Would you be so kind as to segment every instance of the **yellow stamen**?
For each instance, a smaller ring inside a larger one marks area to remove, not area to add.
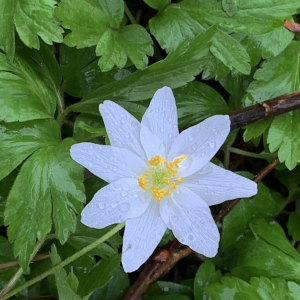
[[[172,190],[177,189],[177,183],[183,181],[182,177],[175,178],[179,169],[179,165],[186,156],[182,155],[178,157],[171,162],[166,165],[166,159],[156,155],[155,157],[151,158],[148,162],[149,169],[143,174],[138,178],[138,183],[140,187],[146,191],[152,191],[152,197],[159,201],[163,198],[171,194]]]

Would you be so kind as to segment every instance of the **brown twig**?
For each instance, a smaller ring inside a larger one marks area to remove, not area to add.
[[[241,128],[247,125],[261,120],[265,120],[300,108],[300,91],[294,93],[280,96],[269,100],[264,102],[259,103],[255,105],[229,113],[229,115],[231,122],[231,129]]]
[[[300,24],[286,20],[285,19],[284,27],[286,28],[290,31],[295,33],[300,32]]]
[[[3,269],[12,267],[20,265],[18,261],[12,261],[10,262],[0,264],[0,270]],[[49,258],[50,258],[50,254],[48,253],[43,253],[45,254],[40,254],[35,256],[32,261],[32,262],[37,261],[43,260]]]
[[[143,294],[149,289],[149,287],[161,277],[168,273],[177,263],[181,259],[191,254],[193,251],[192,249],[186,246],[180,249],[179,250],[180,244],[176,239],[175,241],[178,249],[171,251],[170,246],[174,248],[174,242],[170,243],[167,247],[168,248],[161,251],[156,255],[150,259],[143,269],[139,277],[136,282],[132,285],[122,300],[135,300],[140,299]],[[275,159],[258,174],[253,181],[257,183],[263,179],[268,173],[274,169],[279,162],[279,160]],[[235,199],[228,204],[225,208],[221,210],[215,218],[216,223],[222,220],[233,208],[241,199]],[[162,251],[169,251],[169,256],[165,261],[160,261],[156,258],[160,257]]]

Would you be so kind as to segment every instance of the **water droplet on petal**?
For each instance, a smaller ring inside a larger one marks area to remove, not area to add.
[[[106,207],[104,203],[100,202],[98,205],[101,210],[104,209],[106,208],[104,207]]]
[[[119,206],[119,210],[123,212],[128,212],[130,208],[130,205],[127,203],[121,203]]]
[[[189,137],[189,140],[192,140],[190,141],[194,140],[194,135],[189,135],[188,139]]]
[[[117,202],[112,202],[111,205],[112,208],[116,208],[117,206]]]
[[[168,136],[170,139],[173,137],[171,133],[169,133]]]
[[[127,195],[127,191],[123,190],[122,189],[121,194],[123,197]]]
[[[125,191],[128,191],[129,190],[129,186],[125,184],[123,184],[122,187]]]
[[[217,143],[213,140],[209,142],[209,146],[212,148],[215,148],[216,144]]]
[[[93,167],[93,163],[90,163],[88,164],[91,169]]]
[[[169,123],[172,123],[173,119],[172,117],[169,117],[168,120]]]
[[[114,173],[117,169],[118,168],[114,166],[112,169],[112,170]]]
[[[194,239],[194,235],[192,234],[188,234],[187,238],[188,238],[189,241],[193,241]]]
[[[197,149],[197,145],[195,143],[192,147],[193,150],[196,150]]]

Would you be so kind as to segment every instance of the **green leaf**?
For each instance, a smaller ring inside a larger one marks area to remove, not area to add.
[[[177,283],[161,281],[159,281],[152,285],[151,287],[148,292],[147,292],[143,298],[146,300],[147,299],[160,299],[157,297],[165,297],[170,296],[175,297],[171,299],[177,299],[176,297],[180,296],[184,296],[188,299],[192,299],[193,297],[193,290],[189,286],[185,286]],[[184,299],[186,298],[181,298]]]
[[[26,61],[42,81],[51,89],[57,94],[59,93],[60,85],[62,80],[62,76],[60,67],[52,51],[50,46],[45,44],[44,42],[41,42],[39,50],[31,49],[25,46],[21,41],[17,40],[16,43],[16,50],[18,54]]]
[[[238,278],[232,277],[233,278],[225,277],[221,278],[222,283],[215,283],[208,286],[204,288],[206,294],[210,296],[213,300],[230,300],[234,299],[239,300],[248,299],[263,300],[250,284]]]
[[[170,4],[170,0],[144,0],[144,2],[152,8],[155,9],[160,10],[165,7],[169,2]]]
[[[103,287],[98,289],[90,296],[89,300],[99,300],[97,299],[106,300],[119,300],[128,288],[130,284],[129,278],[127,274],[126,274],[121,266],[118,266],[117,268],[113,270],[112,274],[113,276],[111,280]]]
[[[239,300],[248,299],[263,300],[284,299],[289,300],[298,299],[291,296],[291,291],[288,284],[290,284],[291,288],[295,290],[300,287],[297,284],[290,282],[287,283],[285,280],[278,278],[269,279],[265,277],[259,277],[261,278],[254,277],[250,279],[250,284],[238,278],[234,277],[228,278],[223,276],[222,280],[222,284],[212,284],[205,288],[205,291],[214,299],[219,300],[227,300],[234,299]]]
[[[165,86],[173,88],[179,87],[194,79],[194,76],[198,74],[206,63],[204,56],[208,51],[211,44],[211,40],[216,31],[214,27],[196,37],[190,45],[186,42],[182,43],[175,52],[170,53],[164,60],[155,63],[143,70],[139,70],[120,80],[106,85],[96,90],[87,96],[79,103],[72,106],[72,110],[76,111],[94,113],[98,111],[98,107],[101,102],[108,99],[114,101],[139,101],[151,98],[158,88]]]
[[[204,290],[205,286],[209,285],[213,283],[220,282],[221,280],[222,275],[220,271],[215,271],[215,266],[211,260],[206,260],[200,267],[197,272],[195,277],[194,286],[194,294],[195,300],[207,300],[210,298],[206,295]]]
[[[249,225],[253,232],[254,233],[248,232],[234,244],[238,251],[237,256],[237,267],[231,270],[234,275],[246,280],[254,276],[261,276],[281,278],[287,280],[291,280],[300,283],[299,269],[300,267],[300,255],[290,244],[285,235],[285,234],[278,224],[274,222],[268,223],[261,220],[256,220]]]
[[[222,0],[222,6],[224,10],[227,14],[227,15],[231,17],[235,15],[238,9],[237,0]]]
[[[290,291],[290,294],[293,300],[300,300],[300,285],[299,285],[294,282],[289,282],[291,281],[287,282],[288,287]]]
[[[273,121],[269,130],[267,141],[269,145],[270,152],[274,152],[279,149],[278,153],[278,157],[281,162],[285,162],[286,167],[290,170],[296,167],[297,163],[300,162],[300,138],[299,134],[300,126],[300,112],[298,110],[276,117]]]
[[[170,242],[171,241],[175,239],[175,237],[172,231],[173,230],[167,229],[162,238],[159,244],[159,246],[163,246]]]
[[[78,280],[76,276],[72,272],[67,275],[66,270],[65,272],[64,268],[60,268],[59,270],[54,273],[56,285],[58,293],[59,299],[70,300],[81,300],[81,297],[78,296],[73,289],[77,284],[78,286]],[[61,259],[57,252],[55,245],[53,244],[51,248],[51,260],[53,265],[55,265],[61,262]]]
[[[261,69],[258,69],[254,76],[255,81],[251,83],[248,89],[249,94],[247,94],[243,100],[245,106],[253,105],[255,104],[283,94],[295,92],[300,89],[300,80],[298,75],[300,66],[299,51],[298,52],[299,42],[293,41],[284,51],[277,56],[266,60],[264,62]],[[293,112],[276,117],[271,124],[268,134],[267,140],[270,152],[274,152],[278,150],[278,156],[280,161],[285,163],[288,169],[293,169],[300,160],[300,154],[299,147],[300,141],[297,134],[295,133],[300,125],[299,120],[299,111]]]
[[[103,259],[100,262],[100,263],[95,266],[91,271],[80,278],[79,290],[78,291],[81,296],[86,296],[93,292],[95,289],[103,287],[111,280],[112,276],[112,272],[119,266],[121,257],[119,254],[115,254],[108,259],[107,260]]]
[[[135,24],[123,27],[121,23],[124,12],[124,2],[121,0],[107,1],[109,0],[101,1],[91,0],[87,1],[81,0],[62,0],[56,11],[57,16],[63,21],[63,26],[72,31],[65,38],[64,42],[70,47],[77,46],[77,48],[89,47],[96,45],[96,54],[102,56],[98,62],[102,71],[108,71],[112,69],[114,65],[123,68],[129,58],[134,65],[139,69],[146,67],[148,63],[147,55],[153,55],[152,40],[150,36],[142,26]]]
[[[251,68],[249,64],[250,58],[246,50],[242,47],[240,43],[235,40],[234,38],[222,31],[218,30],[214,36],[212,45],[210,49],[214,56],[220,60],[231,70],[234,68],[240,72],[246,74],[250,74]]]
[[[19,123],[0,123],[0,180],[4,178],[32,153],[40,148],[51,146],[58,144],[61,139],[59,126],[55,120],[36,120],[35,121],[31,121]]]
[[[26,61],[21,56],[17,55],[15,57],[14,63],[10,65],[8,70],[5,62],[5,58],[4,54],[0,53],[0,103],[1,108],[0,119],[9,122],[21,121],[22,122],[34,119],[44,119],[53,117],[55,112],[57,100],[56,96],[53,90],[49,88]]]
[[[96,49],[96,54],[101,57],[98,64],[103,72],[111,70],[115,64],[119,68],[125,67],[128,57],[137,69],[141,69],[145,68],[148,64],[148,60],[147,56],[153,56],[152,40],[151,38],[145,29],[139,25],[133,24],[134,25],[129,25],[117,31],[112,30],[108,30],[103,34],[98,43]]]
[[[253,35],[237,34],[233,34],[233,37],[238,40],[241,44],[247,51],[251,59],[251,66],[257,65],[260,61],[262,57],[265,59],[271,56],[276,56],[282,52],[291,42],[295,34],[289,31],[283,26],[280,27],[276,28],[269,32],[262,35]],[[280,43],[276,42],[280,39]]]
[[[154,18],[150,19],[149,24],[150,30],[157,40],[162,48],[166,50],[168,53],[175,50],[178,46],[181,43],[187,38],[191,40],[200,33],[204,32],[208,26],[204,26],[191,17],[188,13],[181,9],[180,4],[171,4],[164,10],[155,16]]]
[[[300,211],[295,211],[290,214],[287,226],[289,234],[293,237],[293,240],[298,241],[300,241]]]
[[[196,81],[194,81],[182,87],[178,88],[173,91],[176,101],[178,111],[179,127],[181,130],[196,124],[209,117],[218,114],[228,114],[230,110],[226,103],[219,93],[209,86],[203,83]]]
[[[244,106],[250,106],[270,99],[278,96],[297,91],[300,89],[300,79],[298,75],[300,66],[299,52],[298,50],[300,42],[292,41],[286,49],[278,55],[265,60],[262,64],[260,69],[258,69],[254,75],[254,81],[249,86],[247,95],[243,100]]]
[[[52,44],[52,42],[62,43],[63,39],[62,35],[63,31],[54,15],[54,10],[57,2],[53,0],[37,0],[33,2],[30,0],[15,0],[9,1],[1,0],[0,5],[0,22],[1,26],[0,43],[4,46],[10,61],[13,59],[15,47],[14,34],[14,25],[19,35],[20,38],[25,45],[31,48],[39,49],[40,47],[39,37],[47,44]]]
[[[0,22],[1,26],[0,35],[0,45],[3,46],[5,52],[6,52],[9,62],[13,61],[15,50],[15,37],[14,22],[13,18],[14,14],[16,1],[14,0],[8,1],[4,0],[0,0]]]
[[[119,27],[124,15],[124,4],[123,0],[100,0],[102,1],[96,0],[85,0],[88,2],[95,7],[96,7],[102,11],[105,15],[109,23],[110,27],[114,28],[118,28]]]
[[[223,9],[221,1],[201,0],[185,0],[179,3],[181,9],[188,13],[193,18],[200,23],[216,24],[221,26],[230,31],[248,34],[263,34],[283,25],[284,19],[296,13],[299,7],[297,0],[283,0],[279,2],[275,2],[271,0],[254,0],[250,2],[246,0],[242,0],[238,2],[238,10],[231,18]],[[250,23],[253,26],[249,26]]]
[[[64,79],[63,86],[65,92],[74,97],[80,98],[85,96],[96,89],[116,80],[117,81],[128,76],[134,68],[133,66],[129,68],[123,69],[114,68],[108,72],[101,72],[98,66],[94,47],[79,49],[67,47],[63,43],[60,47],[60,63]]]
[[[55,226],[55,232],[62,244],[66,241],[70,232],[75,232],[76,220],[74,212],[79,212],[85,199],[82,182],[83,178],[82,167],[72,160],[69,153],[71,145],[75,143],[73,139],[65,139],[56,146],[51,146],[39,149],[34,154],[29,157],[23,165],[19,174],[9,195],[5,212],[5,224],[9,225],[8,230],[8,234],[10,242],[15,241],[14,246],[14,255],[19,257],[20,264],[25,271],[28,267],[29,259],[36,242],[36,239],[41,240],[50,232],[52,223],[52,216]]]
[[[272,122],[272,120],[261,120],[263,121],[256,122],[247,126],[243,136],[245,142],[247,142],[262,135],[268,128]]]
[[[251,199],[242,199],[230,212],[224,219],[223,224],[223,230],[221,240],[223,247],[227,248],[235,244],[236,241],[240,239],[249,227],[249,222],[255,217],[263,217],[270,221],[286,206],[287,200],[278,193],[268,188],[263,184],[259,182],[258,187],[258,193]]]
[[[108,232],[112,228],[109,226],[104,229],[99,230],[99,229],[90,228],[82,224],[78,218],[77,222],[76,231],[70,235],[67,241],[68,244],[72,246],[77,250],[79,250],[87,246],[95,241]],[[110,238],[107,243],[101,243],[101,244],[89,252],[87,254],[91,256],[96,255],[104,258],[108,258],[113,255],[117,253],[117,251],[107,244],[108,243],[116,243],[119,247],[120,245],[118,238],[119,234]]]

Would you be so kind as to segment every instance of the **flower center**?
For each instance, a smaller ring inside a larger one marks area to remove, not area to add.
[[[171,191],[177,189],[177,183],[182,182],[182,178],[177,176],[179,165],[186,156],[182,155],[175,159],[171,162],[167,164],[166,159],[157,155],[150,159],[148,163],[149,169],[143,174],[138,178],[138,183],[140,187],[146,191],[152,191],[152,195],[156,200],[160,201],[162,198],[171,194]]]

